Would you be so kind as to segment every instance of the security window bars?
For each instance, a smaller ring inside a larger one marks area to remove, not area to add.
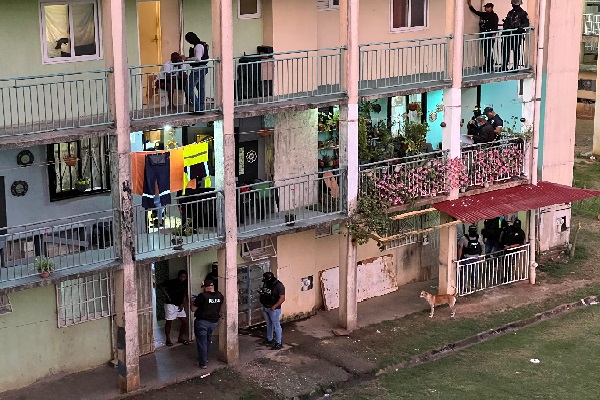
[[[88,321],[96,320],[111,316],[113,307],[114,288],[112,276],[111,272],[103,272],[98,274],[76,279],[68,280],[56,285],[57,297],[58,323],[58,327],[65,327]]]
[[[261,0],[238,0],[238,18],[243,19],[256,19],[261,17]]]
[[[86,195],[106,192],[110,190],[110,166],[108,137],[97,137],[73,142],[50,144],[47,148],[50,200],[54,201]]]
[[[94,0],[68,0],[57,2],[44,2],[40,3],[42,56],[44,64],[93,60],[101,58],[100,49],[100,28],[98,12],[98,3]]]
[[[1,295],[0,296],[0,315],[7,314],[12,312],[12,306],[10,302],[9,298],[7,294],[3,294]]]
[[[317,9],[320,10],[330,10],[339,9],[339,0],[317,0]]]
[[[420,28],[427,27],[428,23],[429,0],[391,0],[391,31],[397,31],[406,30],[412,28]]]

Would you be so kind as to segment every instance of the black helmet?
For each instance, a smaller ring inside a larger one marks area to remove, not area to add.
[[[276,280],[276,279],[273,273],[271,272],[265,272],[263,275],[262,283],[271,283]]]
[[[477,236],[478,232],[477,229],[477,225],[473,224],[471,224],[468,229],[468,235],[471,237],[473,237]]]
[[[521,227],[521,220],[517,218],[513,221],[513,226],[518,229],[522,228]]]

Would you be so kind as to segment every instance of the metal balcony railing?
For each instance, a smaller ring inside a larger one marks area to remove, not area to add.
[[[461,157],[463,164],[467,167],[468,181],[466,187],[482,186],[496,182],[508,180],[514,177],[518,177],[524,173],[525,153],[524,149],[525,145],[523,139],[505,139],[488,143],[465,146],[461,148]]]
[[[464,34],[463,75],[464,78],[475,77],[497,73],[516,72],[530,70],[532,66],[531,51],[533,26],[528,28],[504,30],[485,33]]]
[[[583,35],[597,36],[600,32],[600,14],[596,14],[585,13],[583,16]]]
[[[343,57],[344,48],[329,48],[243,56],[234,59],[235,69],[235,107],[261,104],[269,104],[298,99],[343,94],[341,82]]]
[[[216,110],[217,108],[215,100],[216,86],[216,60],[209,59],[201,62],[207,65],[196,66],[193,62],[174,63],[174,71],[170,72],[161,71],[162,64],[129,67],[131,92],[131,114],[133,120],[139,120]]]
[[[223,237],[223,195],[221,191],[215,191],[189,196],[184,196],[172,199],[173,203],[157,208],[145,209],[140,205],[134,206],[134,220],[136,236],[136,254],[144,254],[171,249],[193,244],[199,244],[217,241]]]
[[[484,255],[458,261],[454,261],[456,272],[456,289],[459,296],[463,296],[469,294],[479,291],[515,282],[529,279],[529,254],[530,248],[529,243],[525,245]]]
[[[242,233],[251,232],[267,228],[294,224],[298,222],[312,220],[329,215],[345,213],[344,207],[346,180],[346,173],[342,168],[325,172],[305,175],[278,181],[266,181],[237,188],[238,214],[238,231]]]
[[[362,90],[387,88],[399,86],[448,81],[448,49],[451,36],[445,36],[423,39],[409,40],[364,44],[359,46],[360,67],[359,78],[359,89]]]
[[[82,214],[74,216],[13,227],[1,228],[0,243],[1,264],[0,269],[0,282],[12,281],[32,276],[38,275],[37,265],[43,262],[50,263],[56,271],[114,260],[118,257],[115,253],[114,244],[118,239],[114,232],[115,226],[114,222],[119,214],[114,210],[105,211]]]
[[[90,71],[10,78],[0,78],[0,135],[18,135],[110,124],[111,120],[109,104],[108,77],[112,70]]]
[[[435,196],[449,192],[448,172],[445,167],[448,159],[448,150],[427,153],[401,158],[396,158],[368,164],[361,165],[359,175],[360,192],[367,195],[372,189],[388,200],[392,206],[401,205],[418,198]]]

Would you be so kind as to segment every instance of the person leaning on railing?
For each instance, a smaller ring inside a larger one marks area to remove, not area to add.
[[[502,71],[508,71],[508,65],[512,51],[513,59],[513,68],[510,72],[516,72],[519,67],[519,62],[521,51],[521,46],[523,42],[525,32],[525,28],[529,27],[529,18],[527,12],[521,8],[522,0],[511,0],[512,8],[508,13],[505,19],[503,19],[503,27],[502,50],[503,55],[502,66]]]
[[[486,143],[490,143],[496,139],[496,134],[494,129],[488,121],[486,117],[481,115],[476,118],[476,124],[478,128],[477,135],[467,135],[468,138],[473,140],[474,144]]]

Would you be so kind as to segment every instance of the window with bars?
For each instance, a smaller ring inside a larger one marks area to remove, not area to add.
[[[400,31],[412,28],[420,28],[427,27],[428,23],[429,4],[429,0],[391,0],[391,31]]]
[[[102,193],[110,191],[109,137],[97,137],[72,142],[51,144],[47,148],[50,200],[54,201],[92,194]]]
[[[12,306],[10,302],[10,300],[7,294],[3,294],[1,295],[0,296],[0,315],[7,314],[12,312]]]
[[[260,0],[238,0],[238,19],[256,19],[261,17],[261,5]]]
[[[112,273],[108,272],[103,272],[89,276],[65,281],[56,285],[58,318],[58,327],[65,327],[88,321],[96,320],[112,316],[113,307],[114,289]]]
[[[317,9],[320,10],[330,10],[339,9],[339,0],[317,0]]]

